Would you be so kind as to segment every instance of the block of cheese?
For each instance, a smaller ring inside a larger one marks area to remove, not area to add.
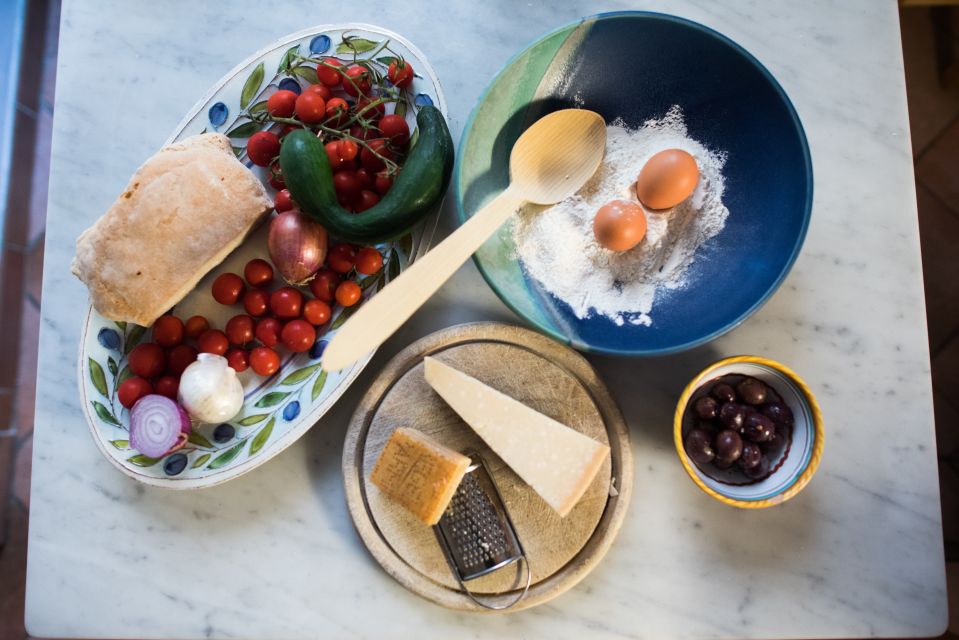
[[[425,434],[414,429],[400,427],[394,431],[377,461],[370,479],[377,487],[428,525],[436,524],[447,507],[470,463],[469,458],[438,443]]]
[[[425,378],[433,388],[487,444],[490,448],[528,484],[561,516],[565,517],[585,492],[609,453],[609,447],[543,414],[430,356],[425,361]]]

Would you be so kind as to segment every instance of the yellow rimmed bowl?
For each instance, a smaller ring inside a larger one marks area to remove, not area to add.
[[[740,508],[755,509],[768,507],[785,502],[796,495],[807,485],[819,466],[823,451],[824,431],[821,410],[811,390],[797,374],[783,364],[758,356],[736,356],[721,360],[703,369],[685,388],[678,402],[674,416],[674,441],[681,463],[694,483],[707,494],[723,503]],[[785,450],[779,458],[771,461],[772,474],[760,481],[747,482],[744,475],[741,481],[725,476],[707,474],[690,459],[684,448],[684,436],[692,428],[695,419],[691,410],[687,411],[693,400],[699,397],[701,389],[718,378],[730,374],[751,376],[761,380],[781,397],[782,401],[793,411],[794,422]]]

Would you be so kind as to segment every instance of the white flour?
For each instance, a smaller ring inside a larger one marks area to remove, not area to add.
[[[724,153],[711,151],[698,142],[689,138],[680,108],[674,105],[662,119],[646,121],[639,130],[629,131],[618,121],[609,126],[605,159],[595,175],[573,196],[549,208],[527,207],[513,219],[512,233],[518,255],[528,273],[547,290],[568,304],[579,319],[598,314],[606,316],[619,325],[626,323],[649,326],[657,289],[674,290],[686,285],[685,275],[699,246],[722,230],[729,212],[721,200],[724,189],[722,171],[726,158]],[[652,155],[669,147],[685,150],[695,158],[700,172],[699,182],[692,197],[669,211],[647,211],[647,234],[641,243],[628,252],[616,253],[599,246],[593,234],[593,219],[599,208],[610,200],[621,199],[638,202],[633,185],[639,172]]]

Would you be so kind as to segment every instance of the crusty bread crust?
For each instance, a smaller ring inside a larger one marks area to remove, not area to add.
[[[229,140],[221,134],[213,133],[194,136],[164,147],[139,168],[113,206],[92,226],[79,236],[71,271],[88,286],[94,307],[105,318],[148,326],[188,294],[202,277],[237,247],[272,205],[262,184],[234,155]]]

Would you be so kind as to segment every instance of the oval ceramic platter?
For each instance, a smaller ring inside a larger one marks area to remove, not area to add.
[[[261,465],[297,440],[330,408],[367,364],[369,357],[340,372],[328,375],[320,369],[320,358],[325,344],[356,307],[334,307],[332,321],[318,330],[318,341],[308,353],[294,354],[281,350],[282,366],[275,376],[262,378],[249,371],[239,374],[246,394],[242,410],[227,426],[196,423],[187,447],[158,459],[145,457],[129,447],[129,413],[117,400],[117,386],[131,374],[127,362],[128,355],[139,342],[150,339],[148,328],[106,320],[90,307],[80,343],[79,386],[83,409],[96,444],[109,461],[126,474],[147,484],[180,489],[205,487],[224,482]],[[253,55],[226,75],[194,106],[167,143],[213,130],[229,136],[237,156],[268,186],[266,172],[246,159],[246,138],[265,126],[255,121],[256,114],[264,110],[268,96],[280,88],[298,92],[316,79],[315,64],[308,59],[332,54],[343,59],[374,59],[383,64],[383,72],[395,54],[409,60],[417,74],[406,96],[413,107],[405,114],[412,130],[415,125],[415,108],[432,103],[446,116],[448,108],[436,75],[422,53],[404,38],[383,28],[361,24],[323,25],[289,35]],[[245,263],[255,257],[267,256],[267,224],[263,224],[229,257],[199,282],[198,287],[175,307],[181,319],[196,314],[207,316],[213,326],[221,328],[238,309],[217,304],[209,293],[214,278],[225,271],[242,272]],[[406,237],[378,246],[385,259],[381,272],[361,282],[365,297],[371,296],[427,249],[438,217],[434,214]]]

